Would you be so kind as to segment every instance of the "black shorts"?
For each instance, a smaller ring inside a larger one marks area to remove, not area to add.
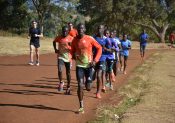
[[[58,59],[57,63],[58,69],[61,73],[63,70],[63,65],[65,65],[67,71],[70,71],[70,62],[65,62],[61,59]]]
[[[107,73],[111,73],[113,69],[114,60],[110,59],[107,59],[106,62],[106,71]]]
[[[40,41],[39,40],[37,41],[30,41],[30,45],[32,45],[36,48],[39,48],[40,46]]]
[[[77,65],[76,70],[76,77],[78,82],[80,82],[80,80],[85,78],[86,80],[85,84],[86,83],[92,83],[92,68],[90,67],[91,68],[86,68],[78,67]]]

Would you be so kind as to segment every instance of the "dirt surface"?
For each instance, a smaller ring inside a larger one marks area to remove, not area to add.
[[[150,85],[149,86],[148,90],[142,98],[142,101],[137,105],[132,108],[129,109],[124,115],[124,117],[121,123],[175,123],[175,63],[174,65],[175,57],[175,50],[172,50],[164,52],[160,55],[160,59],[154,60],[154,65],[149,74],[149,81],[146,83]]]
[[[29,56],[25,55],[21,56],[4,56],[0,57],[0,123],[83,123],[94,118],[95,118],[95,111],[97,106],[102,103],[107,102],[112,103],[108,99],[113,95],[115,91],[107,91],[107,93],[102,95],[102,99],[96,99],[94,94],[96,90],[96,84],[94,81],[94,86],[91,92],[85,92],[84,102],[85,108],[85,114],[77,114],[76,111],[78,110],[79,106],[78,98],[76,92],[77,88],[77,84],[75,76],[75,67],[73,67],[71,72],[72,76],[71,86],[72,88],[72,95],[64,95],[64,92],[57,92],[57,85],[58,81],[57,77],[56,54],[47,54],[45,55],[41,55],[40,59],[41,63],[40,67],[34,66],[28,66],[27,63]],[[142,63],[139,54],[139,50],[131,50],[131,51],[128,63],[128,71],[127,75],[119,74],[116,79],[115,89],[122,85],[127,78],[135,67]],[[146,56],[147,57],[155,51],[153,50],[148,50]],[[119,99],[115,99],[115,103],[117,103]],[[64,73],[64,80],[65,78],[65,71]]]

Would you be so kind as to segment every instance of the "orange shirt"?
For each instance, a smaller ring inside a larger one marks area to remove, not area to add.
[[[87,35],[84,35],[81,39],[75,38],[74,39],[72,42],[72,49],[71,54],[75,56],[76,64],[77,66],[85,68],[88,68],[90,64],[93,60],[93,58],[92,47],[96,47],[97,51],[97,53],[94,59],[95,62],[98,62],[100,57],[101,57],[102,52],[102,48],[100,44],[92,37]]]
[[[65,62],[70,62],[72,57],[70,52],[71,50],[71,45],[70,45],[73,39],[73,37],[69,35],[65,37],[59,36],[61,37],[56,37],[54,41],[55,42],[59,43],[58,44],[59,53],[58,54],[58,58],[63,60]]]
[[[69,35],[73,37],[76,37],[78,33],[76,29],[73,29],[69,31]]]

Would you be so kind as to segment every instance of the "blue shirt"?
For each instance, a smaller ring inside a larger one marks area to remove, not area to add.
[[[140,44],[143,45],[147,45],[148,34],[144,33],[141,33],[139,38],[140,40]]]
[[[131,47],[131,41],[129,40],[121,40],[121,44],[122,50],[121,51],[121,55],[125,56],[129,56],[129,49],[127,48]]]
[[[100,37],[93,36],[98,43],[102,46],[102,54],[99,60],[100,61],[106,61],[106,56],[105,52],[106,52],[103,47],[106,45],[107,41],[105,40],[106,38],[104,35],[102,38]],[[96,50],[94,47],[93,50],[94,54],[96,54]]]
[[[119,52],[119,48],[115,40],[113,39],[115,38],[106,38],[106,43],[105,47],[108,49],[115,48],[116,53],[118,50]],[[115,59],[114,53],[112,52],[106,51],[105,54],[106,54],[106,58],[109,59]]]

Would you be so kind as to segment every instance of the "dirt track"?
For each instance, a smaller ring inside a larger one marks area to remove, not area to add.
[[[58,82],[57,77],[57,73],[56,58],[55,54],[48,54],[40,56],[41,64],[39,67],[33,66],[27,66],[28,56],[24,55],[25,56],[6,56],[0,57],[0,123],[83,123],[91,119],[95,118],[95,110],[98,104],[105,102],[107,102],[110,97],[115,91],[109,91],[105,94],[101,94],[103,98],[99,100],[95,98],[96,84],[94,82],[94,88],[90,93],[85,92],[84,102],[85,108],[85,114],[81,115],[75,113],[79,107],[78,99],[76,94],[77,86],[75,75],[75,68],[73,68],[71,72],[72,74],[72,79],[71,83],[72,91],[72,95],[68,96],[61,93],[57,91],[57,84]],[[127,78],[131,72],[137,65],[141,64],[141,62],[139,54],[139,50],[131,50],[128,66],[128,75],[119,74],[116,80],[118,81],[115,84],[115,89],[122,85]],[[155,51],[152,50],[147,51],[147,57]],[[115,103],[118,102],[116,98]]]

